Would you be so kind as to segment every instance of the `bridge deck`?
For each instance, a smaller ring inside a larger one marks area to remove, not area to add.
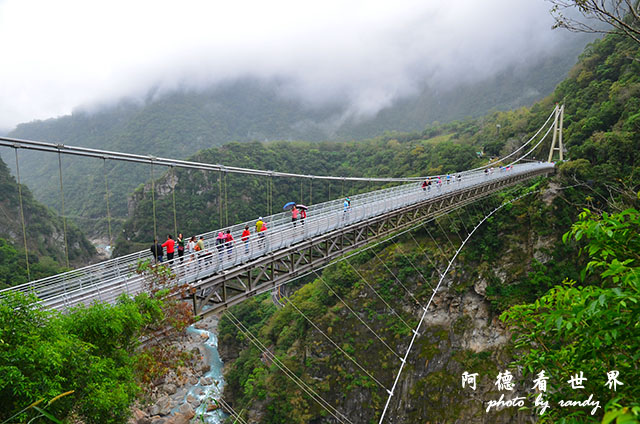
[[[181,284],[188,284],[194,288],[194,307],[197,313],[204,313],[206,305],[215,304],[207,312],[225,308],[285,279],[289,279],[386,234],[428,217],[439,211],[444,212],[526,179],[553,172],[553,163],[529,163],[515,166],[509,171],[463,173],[463,180],[431,186],[430,190],[424,192],[418,183],[411,183],[387,189],[351,196],[351,210],[343,212],[342,199],[309,206],[307,219],[293,227],[289,211],[265,217],[267,229],[264,239],[255,234],[255,220],[229,227],[235,241],[230,249],[217,250],[214,244],[219,229],[205,234],[205,250],[193,255],[185,255],[182,262],[175,259],[172,267]],[[138,260],[151,258],[151,252],[146,250],[0,291],[0,295],[10,290],[35,293],[46,307],[64,310],[72,306],[97,300],[113,303],[122,292],[133,296],[143,290],[144,278],[134,273]],[[240,240],[245,225],[249,225],[252,234],[247,243]]]

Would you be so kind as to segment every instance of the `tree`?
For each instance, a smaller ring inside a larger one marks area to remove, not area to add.
[[[640,1],[636,0],[549,0],[553,5],[551,13],[555,20],[554,28],[563,28],[575,32],[606,33],[611,32],[623,35],[632,39],[640,45]],[[565,16],[566,9],[576,9],[582,15],[582,19]],[[612,31],[600,26],[600,22],[613,27]]]
[[[596,215],[588,211],[581,213],[579,220],[564,237],[565,242],[572,240],[582,245],[581,251],[588,255],[589,261],[582,274],[583,285],[579,286],[575,281],[567,281],[553,289],[533,304],[515,306],[500,317],[512,326],[517,347],[524,350],[517,363],[522,366],[525,374],[536,374],[543,370],[550,374],[554,389],[544,396],[555,406],[563,399],[570,399],[576,395],[564,383],[581,371],[589,373],[584,393],[591,393],[599,400],[608,400],[606,407],[592,415],[588,411],[550,408],[540,420],[544,422],[593,422],[604,414],[603,422],[638,423],[640,415],[640,388],[637,384],[640,373],[638,366],[640,359],[640,253],[640,211],[628,209],[620,213]],[[614,389],[608,385],[610,372],[618,373],[624,384]]]

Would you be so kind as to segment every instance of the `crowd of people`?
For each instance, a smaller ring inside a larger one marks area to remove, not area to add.
[[[155,239],[150,248],[155,263],[167,262],[172,263],[176,262],[175,255],[177,250],[177,260],[181,263],[185,260],[199,262],[201,258],[211,263],[213,259],[213,252],[207,252],[205,248],[204,235],[197,239],[194,235],[187,241],[181,232],[175,241],[169,233],[166,241],[161,244]],[[225,231],[220,231],[215,239],[215,246],[219,261],[223,260],[225,251],[229,260],[233,258],[235,240],[229,228]],[[462,175],[445,174],[447,175],[426,178],[421,185],[423,191],[430,191],[434,184],[437,189],[441,189],[443,185],[462,181]],[[307,216],[307,206],[290,203],[284,206],[294,205],[290,209],[292,226],[296,229],[298,221],[303,227]],[[259,249],[263,249],[265,245],[267,226],[262,217],[259,217],[255,225],[255,233],[258,237],[257,245]],[[250,254],[250,239],[252,234],[247,224],[240,237],[240,242],[243,246],[245,256]],[[344,212],[343,219],[347,218],[347,214],[351,209],[351,200],[348,195],[342,203]],[[499,172],[511,171],[512,166],[500,166]],[[485,176],[494,172],[494,167],[484,169]]]
[[[204,242],[204,236],[200,236],[199,240],[193,235],[188,241],[184,238],[182,233],[179,233],[178,238],[174,240],[171,234],[167,235],[167,240],[161,245],[156,238],[150,248],[150,250],[156,263],[160,263],[165,261],[165,257],[167,262],[174,262],[175,253],[177,252],[178,256],[177,261],[183,262],[185,255],[189,258],[199,251],[204,251],[205,247]],[[165,247],[166,249],[166,257],[165,254]]]
[[[201,261],[212,263],[213,259],[213,253],[205,248],[204,236],[197,237],[193,236],[187,240],[181,232],[175,240],[169,233],[165,242],[160,244],[156,238],[150,248],[155,264],[166,262],[170,264],[195,261],[199,263]],[[219,261],[223,260],[226,252],[228,260],[232,259],[236,244],[240,243],[245,255],[250,255],[250,239],[252,235],[249,225],[245,225],[240,237],[240,241],[235,240],[230,229],[218,233],[214,240],[214,245]],[[292,224],[295,229],[299,221],[303,227],[307,216],[307,207],[303,205],[294,205],[291,209]],[[255,233],[257,237],[257,247],[262,250],[265,246],[267,224],[260,216],[255,225]],[[350,200],[348,196],[344,202],[350,206]],[[177,250],[177,258],[174,256]]]
[[[461,182],[462,178],[460,174],[456,175],[447,174],[444,176],[439,176],[427,178],[423,181],[421,186],[423,191],[430,191],[432,185],[435,185],[439,190],[443,184],[449,184],[453,182]]]

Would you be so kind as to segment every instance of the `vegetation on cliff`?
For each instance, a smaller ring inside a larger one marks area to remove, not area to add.
[[[485,324],[498,326],[494,318],[502,311],[515,332],[518,364],[523,365],[524,375],[513,369],[526,393],[535,374],[544,368],[551,377],[554,390],[548,398],[556,406],[541,419],[551,422],[604,421],[638,422],[637,372],[639,329],[637,252],[638,163],[640,148],[640,67],[638,46],[619,36],[611,35],[589,46],[567,80],[560,84],[553,95],[528,110],[494,114],[482,120],[466,122],[469,140],[485,140],[485,153],[494,154],[507,150],[514,134],[533,130],[543,122],[553,102],[565,103],[565,142],[570,160],[560,166],[560,175],[551,182],[544,195],[510,206],[487,222],[461,256],[444,296],[451,296],[444,329],[428,323],[421,347],[408,365],[406,390],[397,395],[404,408],[396,409],[396,418],[409,422],[418,415],[423,420],[483,419],[481,405],[472,417],[458,407],[469,393],[461,393],[459,377],[463,369],[486,377],[479,383],[488,399],[498,371],[505,368],[514,351],[507,347],[469,351],[455,343],[455,334],[469,329],[470,314],[457,315],[455,306],[479,290],[492,307]],[[262,309],[270,301],[257,299],[231,310],[240,322],[252,323],[251,331],[266,347],[329,402],[364,423],[375,419],[374,408],[385,394],[289,305],[275,312]],[[409,323],[417,316],[386,269],[372,272],[376,260],[363,253],[356,269],[366,278],[354,277],[354,270],[345,264],[332,268],[290,297],[290,301],[368,369],[388,382],[389,354],[357,321],[321,281],[327,280],[355,311],[368,311],[373,297],[362,283],[367,278],[380,293],[391,293],[390,306],[409,315],[404,318]],[[317,420],[326,413],[269,360],[270,355],[250,343],[229,317],[220,323],[222,341],[243,347],[227,375],[229,400],[245,405],[264,422],[301,422]],[[473,222],[451,216],[432,229],[435,238],[417,235],[403,250],[418,268],[404,272],[398,260],[391,259],[390,246],[375,252],[389,262],[389,267],[415,294],[421,294],[418,269],[429,280],[435,273],[423,253],[437,259],[439,249],[463,227]],[[587,388],[602,404],[593,417],[588,411],[557,407],[559,399],[573,399],[565,381],[582,370],[590,380]],[[400,352],[407,341],[389,309],[379,305],[363,315],[385,341],[395,341]],[[605,386],[608,371],[619,370],[619,380],[626,384],[614,392]],[[505,198],[503,194],[478,207],[486,211]],[[372,405],[371,411],[363,412],[353,402]],[[420,410],[425,398],[429,399],[429,411]],[[584,213],[573,223],[586,206],[595,213]],[[538,156],[549,148],[542,145]],[[493,129],[493,141],[487,141]],[[414,134],[407,139],[420,139]]]
[[[22,185],[22,205],[24,216],[31,280],[62,272],[66,261],[65,252],[63,222],[56,214],[35,200],[31,192],[26,186]],[[2,216],[0,222],[0,288],[20,284],[28,281],[22,226],[18,185],[5,163],[0,159],[0,212]],[[96,250],[76,226],[67,222],[67,244],[69,248],[69,260],[71,265],[84,265],[96,257]]]
[[[64,314],[46,310],[39,306],[33,296],[8,292],[0,300],[0,421],[13,417],[11,422],[28,422],[39,415],[38,410],[28,407],[43,398],[46,402],[39,406],[57,419],[90,424],[120,424],[126,421],[130,413],[130,405],[143,386],[166,372],[169,368],[188,360],[188,355],[167,347],[171,336],[184,329],[192,317],[190,309],[171,296],[175,289],[167,290],[166,286],[174,277],[165,266],[152,267],[143,261],[135,271],[145,275],[148,293],[142,293],[133,299],[123,295],[114,306],[101,303],[75,308]],[[139,349],[141,338],[149,339],[144,349]],[[48,406],[47,402],[61,394],[66,394]],[[38,422],[51,422],[43,419]]]

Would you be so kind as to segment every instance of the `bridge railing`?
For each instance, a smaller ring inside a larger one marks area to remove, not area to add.
[[[176,257],[171,265],[181,283],[190,283],[212,274],[298,242],[417,202],[429,198],[435,198],[455,190],[472,187],[516,173],[527,172],[531,169],[553,165],[533,163],[515,166],[511,171],[496,170],[492,173],[479,172],[471,174],[463,174],[462,180],[443,180],[442,184],[432,184],[429,190],[423,191],[420,183],[411,183],[376,191],[351,196],[351,208],[345,213],[343,209],[343,198],[309,206],[307,220],[291,223],[291,212],[282,212],[263,218],[267,225],[267,230],[263,237],[255,233],[255,220],[227,227],[235,239],[232,245],[215,246],[215,238],[221,229],[203,234],[205,241],[205,250],[192,254],[185,254],[181,261]],[[142,251],[2,291],[15,290],[33,292],[49,307],[64,308],[95,299],[112,303],[121,292],[133,295],[143,290],[144,279],[134,273],[135,267],[140,259],[151,259],[150,251]],[[246,225],[253,231],[247,243],[241,240],[241,233]]]

